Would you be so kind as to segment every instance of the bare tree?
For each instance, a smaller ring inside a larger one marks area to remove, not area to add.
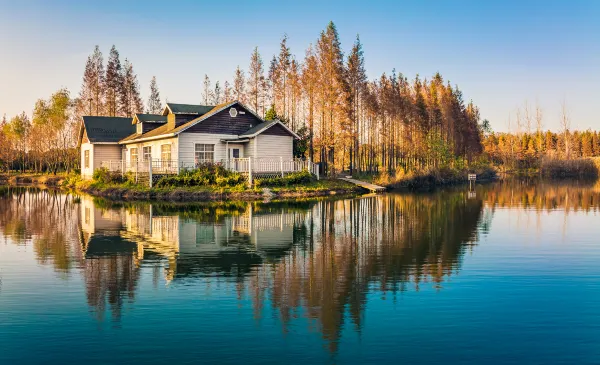
[[[560,123],[564,141],[565,149],[565,158],[570,159],[570,147],[569,134],[571,123],[569,114],[565,99],[561,104],[561,110]]]

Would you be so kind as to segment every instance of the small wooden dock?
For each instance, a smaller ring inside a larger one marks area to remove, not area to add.
[[[372,192],[376,193],[380,192],[384,192],[387,188],[380,186],[366,182],[365,182],[350,178],[339,177],[338,179],[351,183],[369,190]]]

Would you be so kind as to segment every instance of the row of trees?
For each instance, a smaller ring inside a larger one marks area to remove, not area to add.
[[[559,119],[561,127],[559,133],[543,129],[543,113],[541,108],[537,105],[532,109],[526,101],[523,106],[518,107],[513,115],[509,119],[509,132],[495,133],[490,130],[485,131],[483,140],[484,152],[494,164],[509,168],[524,168],[535,167],[542,158],[557,159],[574,159],[594,157],[600,156],[600,136],[596,130],[579,131],[571,129],[570,117],[565,103],[562,104]]]
[[[510,133],[496,133],[486,136],[484,140],[484,148],[485,152],[495,164],[511,167],[532,167],[543,157],[558,159],[568,159],[594,157],[600,156],[600,139],[597,131],[586,130],[588,131],[575,131],[566,133],[559,133],[548,131],[542,132],[514,134]]]
[[[78,97],[73,98],[66,88],[60,89],[47,99],[40,99],[36,102],[31,118],[24,112],[9,119],[5,115],[0,123],[0,163],[0,170],[13,170],[56,173],[58,171],[69,171],[79,166],[77,142],[81,116],[86,115],[117,116],[132,117],[134,113],[144,112],[136,74],[134,73],[132,64],[127,60],[121,65],[118,52],[114,45],[110,51],[108,61],[105,68],[102,53],[97,45],[87,60],[80,91]],[[150,82],[150,91],[146,111],[150,113],[160,113],[163,107],[155,76]]]
[[[75,104],[71,98],[67,89],[60,89],[47,99],[40,99],[35,103],[32,119],[24,112],[8,120],[5,115],[0,123],[0,170],[12,170],[43,172],[69,171],[77,167],[79,163],[76,147],[79,122],[73,114]]]
[[[76,102],[78,115],[90,115],[131,117],[135,114],[144,112],[144,107],[140,93],[138,80],[131,62],[126,58],[122,65],[119,53],[113,44],[110,51],[107,63],[105,67],[102,53],[98,45],[87,59],[81,89]],[[146,111],[150,113],[160,113],[162,105],[155,77],[153,77],[150,84],[150,94],[147,104]]]
[[[303,60],[298,60],[291,52],[286,34],[282,39],[279,54],[272,56],[267,72],[257,47],[252,51],[248,73],[238,67],[234,72],[233,82],[216,82],[213,89],[208,74],[204,77],[202,104],[215,104],[239,99],[263,117],[270,110],[307,141],[306,156],[325,165],[327,171],[345,170],[374,172],[385,170],[392,172],[399,168],[411,169],[449,164],[457,158],[471,159],[482,150],[478,108],[471,102],[465,104],[461,91],[437,74],[429,80],[418,77],[412,80],[394,71],[370,82],[367,78],[362,44],[358,36],[348,56],[344,55],[335,25],[331,21],[313,45],[308,46]]]

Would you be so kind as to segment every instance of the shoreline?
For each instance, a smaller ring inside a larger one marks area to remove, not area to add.
[[[235,191],[224,189],[218,190],[200,187],[187,188],[183,187],[163,189],[150,189],[134,187],[112,186],[98,187],[86,182],[73,185],[67,185],[68,175],[44,175],[24,174],[6,175],[0,174],[0,187],[29,187],[55,189],[68,192],[73,191],[116,202],[121,201],[125,202],[144,201],[173,202],[183,203],[188,202],[222,202],[231,200],[242,201],[265,201],[299,200],[307,198],[346,197],[359,196],[365,194],[367,190],[351,184],[335,180],[330,182],[331,188],[318,186],[307,186],[283,187],[264,189],[250,189]]]

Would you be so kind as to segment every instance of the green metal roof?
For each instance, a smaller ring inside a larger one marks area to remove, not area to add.
[[[135,126],[131,124],[131,118],[94,116],[83,116],[83,125],[90,143],[116,143],[135,132]]]
[[[268,121],[260,123],[251,128],[239,136],[241,137],[256,134],[254,133],[259,133],[267,129],[277,123],[276,122],[275,120],[271,120],[273,121]]]
[[[151,114],[136,114],[136,118],[141,122],[158,123],[166,123],[167,121],[167,116]]]
[[[200,116],[212,110],[214,106],[199,105],[183,104],[167,103],[168,108],[170,109],[172,113],[177,114],[194,114]]]

